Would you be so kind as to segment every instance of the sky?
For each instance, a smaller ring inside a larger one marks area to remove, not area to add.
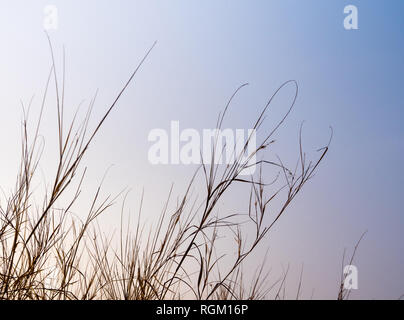
[[[268,265],[279,271],[289,264],[293,278],[304,264],[303,296],[331,299],[337,296],[343,248],[351,252],[363,232],[368,230],[355,258],[359,276],[359,289],[352,292],[353,299],[398,299],[404,292],[404,236],[404,215],[402,203],[404,116],[402,93],[404,66],[404,5],[402,1],[319,0],[247,1],[242,0],[170,1],[101,1],[42,1],[0,0],[0,142],[2,153],[0,160],[0,185],[6,192],[13,187],[19,156],[21,101],[26,103],[35,95],[33,108],[37,110],[51,64],[49,48],[44,30],[45,6],[52,5],[58,9],[58,29],[48,31],[54,47],[57,68],[61,69],[64,46],[66,53],[66,112],[72,112],[83,99],[88,103],[98,88],[94,119],[100,118],[147,50],[157,41],[154,49],[102,129],[84,162],[89,168],[87,184],[94,189],[109,168],[104,191],[115,193],[125,188],[131,189],[128,207],[135,209],[144,189],[146,218],[151,221],[156,220],[173,182],[176,196],[183,192],[196,167],[191,165],[152,165],[148,160],[148,133],[155,128],[170,130],[170,121],[179,121],[181,128],[212,128],[231,94],[242,84],[249,83],[236,98],[226,119],[226,127],[249,129],[271,95],[283,82],[293,79],[299,83],[299,93],[294,110],[276,135],[277,142],[269,157],[276,153],[292,165],[297,158],[299,126],[304,121],[303,137],[308,156],[317,157],[317,149],[327,144],[332,126],[333,134],[330,150],[315,176],[305,187],[259,249],[259,256],[269,247]],[[293,88],[287,87],[276,101],[268,122],[279,120],[293,96]],[[358,30],[345,30],[343,22],[345,5],[355,5],[358,9]],[[56,127],[54,114],[49,106],[44,116],[43,134],[51,147]],[[223,211],[245,206],[242,190],[236,188],[223,202]],[[41,168],[46,175],[52,173],[52,152],[45,151]],[[119,217],[111,213],[102,218],[106,225],[119,225]]]

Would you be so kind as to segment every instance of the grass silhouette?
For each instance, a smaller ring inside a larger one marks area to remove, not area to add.
[[[0,299],[135,299],[140,300],[193,298],[198,299],[265,299],[269,292],[275,291],[275,298],[281,299],[287,273],[278,282],[268,285],[268,275],[264,271],[264,261],[260,264],[249,286],[245,282],[243,263],[255,250],[305,185],[313,176],[328,150],[328,145],[319,150],[319,157],[313,161],[307,161],[300,137],[298,165],[292,170],[285,167],[281,160],[274,162],[261,157],[263,150],[273,143],[272,136],[284,122],[294,106],[298,92],[298,84],[294,81],[288,81],[281,85],[268,102],[254,124],[253,129],[260,130],[265,118],[265,114],[276,94],[286,86],[295,86],[295,96],[285,115],[249,156],[245,156],[251,142],[249,137],[240,153],[235,155],[236,161],[224,167],[202,164],[196,171],[175,209],[169,209],[170,195],[155,227],[148,230],[139,222],[143,208],[139,208],[139,220],[135,228],[124,227],[124,220],[122,215],[118,246],[112,245],[111,239],[103,235],[96,223],[96,218],[113,205],[115,198],[100,196],[101,185],[96,191],[85,220],[81,222],[70,215],[69,211],[79,198],[86,171],[80,167],[90,145],[154,46],[148,51],[94,129],[90,132],[89,123],[95,98],[91,102],[85,115],[81,120],[77,113],[67,125],[64,110],[64,81],[59,86],[52,46],[49,40],[53,64],[49,74],[41,106],[40,116],[32,133],[28,127],[29,119],[25,111],[22,126],[21,161],[14,191],[0,203]],[[56,172],[50,188],[39,202],[34,199],[32,182],[37,173],[43,149],[43,143],[40,137],[42,113],[52,78],[55,84],[58,131],[58,160]],[[248,213],[241,222],[238,214],[219,216],[214,212],[218,203],[234,184],[246,184],[249,188]],[[231,263],[222,264],[224,256],[217,253],[217,244],[223,231],[233,235],[236,256]],[[257,156],[258,175],[247,178],[240,176],[240,172],[248,168],[251,157]],[[197,176],[203,176],[205,189],[198,189],[198,198],[204,200],[199,203],[191,198],[191,192]],[[274,181],[264,181],[263,173],[269,166],[281,172]],[[223,120],[234,97],[243,86],[236,90],[217,120],[217,128],[221,129]],[[248,242],[242,226],[246,222],[255,232],[250,232]],[[68,199],[62,210],[56,203],[62,196]],[[212,153],[212,159],[223,151],[215,147]],[[275,189],[275,182],[282,185]],[[297,297],[300,291],[300,282]]]

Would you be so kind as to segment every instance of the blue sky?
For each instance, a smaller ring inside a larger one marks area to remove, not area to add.
[[[150,219],[156,217],[172,181],[180,194],[195,168],[180,166],[152,166],[147,161],[148,133],[153,128],[169,128],[170,121],[177,120],[185,127],[200,129],[213,127],[217,115],[233,91],[242,83],[251,83],[236,99],[227,122],[230,127],[249,127],[270,95],[286,80],[295,79],[299,84],[299,95],[296,106],[286,124],[278,133],[278,143],[274,151],[292,164],[296,156],[299,124],[304,120],[304,139],[308,152],[315,156],[315,150],[328,141],[329,126],[333,127],[334,135],[329,154],[316,175],[266,241],[270,248],[270,263],[277,267],[288,264],[298,273],[301,263],[305,264],[306,296],[315,288],[315,297],[333,298],[336,294],[343,247],[352,248],[363,232],[368,231],[357,256],[360,289],[353,293],[352,298],[397,298],[404,293],[404,258],[402,190],[404,156],[403,101],[401,96],[404,70],[404,3],[400,1],[297,1],[102,1],[45,1],[1,1],[0,20],[0,89],[1,113],[0,144],[8,157],[0,157],[2,188],[11,188],[19,150],[20,99],[28,101],[33,93],[40,97],[51,62],[47,42],[42,26],[44,5],[53,4],[58,8],[59,30],[50,31],[57,58],[61,62],[63,44],[66,49],[67,83],[67,105],[73,110],[82,99],[90,99],[98,87],[100,91],[94,117],[100,116],[148,48],[157,40],[155,49],[103,129],[86,161],[90,168],[88,183],[96,186],[108,166],[115,164],[108,176],[107,191],[115,192],[127,186],[132,188],[134,207],[143,187]],[[357,6],[359,13],[359,30],[343,29],[344,7],[349,4]],[[292,92],[286,90],[277,102],[269,121],[280,116]],[[47,112],[44,131],[52,136],[52,112]],[[237,194],[227,198],[230,207],[244,206]],[[43,166],[50,165],[51,157],[46,155]],[[117,220],[113,215],[104,219],[110,223]]]

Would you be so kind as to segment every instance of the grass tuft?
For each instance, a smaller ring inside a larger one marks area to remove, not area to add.
[[[97,218],[114,204],[116,198],[100,196],[101,184],[96,191],[85,219],[81,221],[71,215],[70,210],[79,198],[87,169],[81,167],[82,161],[95,137],[153,48],[148,51],[94,129],[88,129],[95,98],[90,103],[84,117],[80,121],[77,114],[67,124],[64,113],[64,66],[62,76],[63,82],[59,85],[52,46],[49,40],[51,54],[53,63],[46,84],[41,106],[40,116],[32,133],[28,128],[28,112],[23,111],[21,150],[21,160],[14,191],[0,202],[0,299],[86,299],[134,299],[139,300],[192,298],[197,299],[266,299],[271,291],[277,299],[284,297],[286,273],[279,281],[269,282],[269,274],[264,272],[265,259],[251,279],[247,279],[250,285],[246,285],[243,264],[268,234],[306,183],[312,178],[328,151],[328,145],[321,149],[316,160],[308,161],[302,147],[301,129],[299,143],[299,157],[296,167],[292,170],[286,167],[281,160],[275,162],[267,160],[262,152],[273,143],[273,135],[284,122],[293,108],[298,94],[297,81],[286,81],[271,97],[254,124],[253,129],[260,130],[265,119],[265,114],[276,94],[286,86],[295,86],[295,96],[285,115],[257,146],[254,152],[245,157],[252,140],[250,136],[233,164],[225,166],[202,164],[196,171],[184,193],[173,210],[169,209],[171,201],[171,193],[156,225],[148,231],[141,223],[142,205],[140,206],[137,225],[133,228],[125,227],[123,213],[125,200],[123,203],[118,245],[114,247],[112,239],[104,235],[97,225]],[[55,84],[58,131],[58,156],[56,170],[51,186],[40,201],[34,198],[33,178],[37,175],[44,144],[40,135],[42,114],[52,77]],[[217,215],[217,205],[226,193],[231,193],[230,187],[236,184],[249,186],[248,214]],[[224,233],[233,235],[234,256],[218,253],[218,244]],[[239,174],[251,165],[250,161],[255,155],[258,160],[254,163],[259,169],[257,175],[246,178]],[[231,102],[243,85],[234,92],[217,121],[217,128],[221,128]],[[204,181],[204,188],[198,190],[198,201],[191,196],[196,179],[201,176]],[[265,181],[263,172],[272,168],[279,173],[273,181]],[[213,159],[222,152],[216,145],[212,154]],[[66,205],[62,208],[55,205],[62,197]],[[248,239],[245,230],[245,223],[249,226]],[[300,294],[301,279],[296,297]]]

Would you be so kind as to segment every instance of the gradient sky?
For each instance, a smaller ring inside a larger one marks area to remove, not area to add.
[[[38,106],[51,63],[46,36],[43,31],[43,8],[49,4],[57,5],[59,17],[59,29],[50,33],[58,63],[61,67],[62,45],[66,47],[66,106],[71,112],[82,99],[90,100],[96,89],[100,90],[94,118],[99,118],[149,47],[157,40],[157,45],[96,140],[86,160],[89,169],[89,185],[97,185],[108,167],[113,164],[106,181],[106,192],[116,192],[126,187],[133,188],[128,206],[136,208],[143,187],[148,221],[156,218],[172,182],[177,194],[181,194],[195,167],[150,165],[147,159],[148,133],[153,128],[169,128],[170,120],[179,120],[182,128],[211,128],[229,96],[242,82],[251,84],[239,94],[230,112],[227,127],[248,128],[277,87],[286,80],[295,79],[299,84],[299,95],[296,106],[286,124],[277,134],[278,141],[274,151],[292,165],[298,154],[297,143],[299,125],[304,120],[304,142],[309,154],[316,156],[316,149],[327,143],[330,125],[335,129],[330,151],[314,179],[307,185],[260,249],[270,248],[269,264],[279,269],[288,264],[296,275],[304,263],[303,294],[309,298],[313,289],[315,298],[334,298],[337,294],[341,259],[344,248],[352,249],[362,233],[368,229],[355,260],[359,270],[359,289],[352,293],[352,298],[397,298],[404,294],[404,236],[404,213],[402,208],[404,148],[404,104],[401,96],[404,70],[404,1],[317,0],[247,1],[176,1],[39,1],[0,0],[0,142],[2,153],[0,160],[1,187],[7,191],[13,186],[19,152],[20,99],[26,102],[35,94],[34,105]],[[346,31],[343,27],[344,7],[349,4],[357,5],[359,12],[359,30]],[[274,107],[273,119],[282,114],[292,93],[287,88]],[[50,110],[45,115],[44,134],[51,143],[55,125]],[[225,208],[243,207],[237,189],[226,200]],[[45,153],[41,169],[46,173],[51,172],[51,153]],[[118,222],[118,216],[112,214],[104,219],[111,224]]]

